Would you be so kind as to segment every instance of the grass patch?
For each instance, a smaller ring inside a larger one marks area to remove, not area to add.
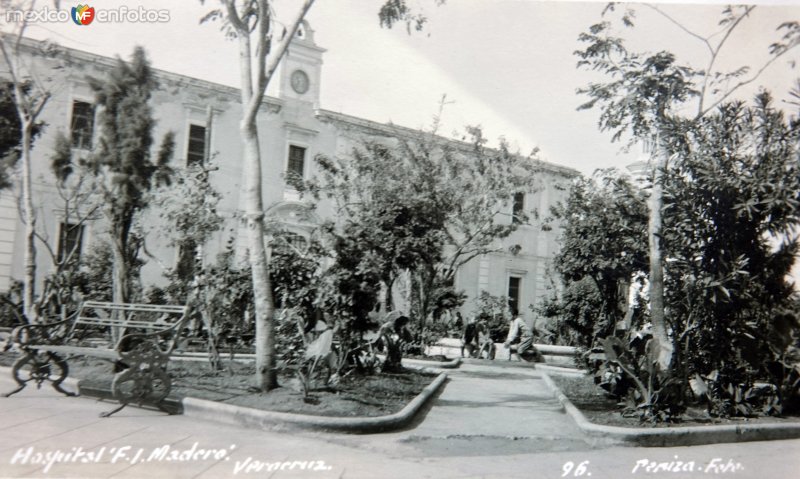
[[[588,420],[595,424],[626,427],[676,427],[714,425],[785,423],[795,423],[800,422],[800,416],[788,415],[783,417],[763,416],[752,418],[719,418],[709,416],[704,404],[690,405],[678,423],[661,423],[653,424],[640,422],[639,418],[623,416],[617,401],[607,395],[604,390],[594,384],[592,376],[560,376],[554,374],[550,376],[562,392],[584,415]]]
[[[254,391],[255,369],[254,364],[223,361],[226,370],[213,372],[206,361],[179,361],[172,359],[169,364],[168,371],[172,379],[171,398],[193,397],[263,410],[334,417],[374,417],[392,414],[401,410],[428,385],[437,375],[408,369],[398,373],[377,373],[370,375],[352,373],[343,377],[335,387],[317,387],[311,390],[308,398],[304,397],[300,383],[292,373],[280,374],[279,380],[280,387],[266,394]],[[107,361],[81,356],[69,359],[69,376],[80,380],[82,385],[109,390],[113,376],[113,364]],[[0,365],[11,366],[17,355],[3,352],[0,356]]]

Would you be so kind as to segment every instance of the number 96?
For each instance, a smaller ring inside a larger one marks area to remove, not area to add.
[[[578,464],[576,468],[575,464],[571,461],[567,461],[562,467],[563,473],[561,477],[567,477],[571,472],[574,477],[578,477],[586,475],[591,476],[591,472],[588,472],[587,467],[590,461],[584,461]]]

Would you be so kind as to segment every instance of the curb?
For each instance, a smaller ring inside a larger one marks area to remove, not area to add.
[[[375,417],[329,417],[267,411],[188,397],[183,399],[183,415],[239,426],[262,429],[274,429],[283,425],[287,425],[304,428],[312,428],[363,434],[368,433],[383,432],[400,428],[409,424],[416,415],[443,386],[447,378],[446,373],[442,373],[400,411],[390,415]]]
[[[283,425],[357,433],[365,433],[384,432],[406,426],[414,419],[416,415],[443,386],[447,379],[447,373],[441,373],[399,412],[384,416],[372,417],[328,417],[268,411],[238,406],[202,399],[187,397],[180,401],[168,399],[166,405],[172,414],[182,414],[188,417],[195,417],[207,420],[254,428],[269,429],[279,428]],[[79,396],[101,399],[113,399],[108,391],[91,387],[81,387],[78,379],[68,377],[62,383]],[[11,368],[0,366],[0,374],[5,375],[0,381],[10,380]]]
[[[559,375],[568,376],[582,376],[587,374],[587,371],[579,369],[563,367],[559,366],[549,365],[545,363],[536,363],[536,369],[541,371]]]
[[[462,358],[458,357],[448,361],[435,361],[403,358],[401,362],[402,366],[416,369],[420,368],[424,370],[429,370],[433,372],[438,369],[455,369],[459,368],[462,362]],[[386,358],[380,354],[379,357]]]
[[[633,428],[599,425],[591,422],[583,414],[561,391],[545,371],[542,371],[542,377],[564,409],[573,419],[581,430],[591,437],[607,439],[631,446],[656,447],[688,446],[712,444],[791,439],[800,438],[800,423],[789,424],[731,425],[703,426],[692,426],[668,428]]]
[[[423,360],[407,358],[402,358],[402,364],[410,364],[414,366],[421,366],[428,367],[432,369],[455,369],[460,366],[462,359],[458,357],[451,360],[445,361],[439,361]],[[173,353],[170,359],[181,361],[208,361],[208,357],[207,353]],[[254,362],[255,354],[236,354],[233,361],[242,362]],[[379,357],[386,358],[380,354]],[[230,358],[223,358],[227,361]]]

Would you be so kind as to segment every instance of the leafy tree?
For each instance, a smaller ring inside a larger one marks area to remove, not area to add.
[[[265,392],[277,387],[277,379],[273,313],[274,309],[267,256],[263,241],[265,232],[262,178],[262,161],[258,135],[257,117],[266,89],[297,30],[313,4],[315,0],[304,0],[287,23],[279,23],[276,18],[272,0],[220,0],[222,7],[211,10],[201,21],[221,20],[226,37],[235,39],[239,42],[240,88],[243,111],[240,132],[244,153],[243,162],[247,181],[243,188],[245,208],[244,215],[248,228],[248,251],[253,277],[253,286],[255,297],[256,331],[256,373],[258,388]],[[425,18],[408,7],[406,0],[386,0],[379,13],[379,18],[383,26],[390,27],[399,21],[420,29],[425,22]]]
[[[608,81],[592,83],[578,91],[591,99],[580,108],[600,107],[601,111],[599,126],[601,130],[614,132],[614,142],[629,134],[634,142],[648,143],[655,153],[656,159],[653,169],[653,184],[650,197],[648,229],[650,268],[650,304],[654,339],[658,344],[659,364],[664,371],[670,364],[675,346],[668,333],[664,307],[664,288],[662,231],[663,181],[672,153],[669,138],[671,126],[677,118],[698,121],[742,88],[756,81],[765,70],[800,44],[800,26],[796,21],[785,22],[777,28],[784,34],[779,40],[767,47],[766,58],[755,69],[745,65],[730,71],[719,70],[717,64],[731,37],[752,14],[754,6],[724,7],[718,24],[722,27],[707,35],[698,33],[685,26],[656,5],[647,4],[643,7],[651,10],[676,26],[689,37],[698,41],[707,55],[707,63],[705,69],[698,69],[682,62],[672,53],[666,50],[653,53],[630,51],[621,37],[617,36],[610,21],[603,21],[592,26],[578,37],[587,47],[576,52],[579,67],[593,70],[605,75]],[[622,26],[632,29],[635,25],[636,11],[626,6],[621,16]],[[603,12],[604,16],[617,8],[611,3]]]
[[[458,302],[459,294],[453,290],[455,275],[459,268],[479,255],[499,251],[498,240],[508,237],[528,217],[522,213],[515,221],[508,221],[508,209],[515,193],[532,192],[537,168],[536,160],[511,153],[503,143],[495,150],[487,148],[479,128],[468,128],[469,143],[458,143],[435,136],[436,128],[431,132],[389,141],[371,140],[356,147],[350,156],[334,158],[318,157],[317,162],[321,176],[299,186],[319,199],[323,197],[332,200],[343,223],[342,235],[350,235],[362,250],[358,267],[364,271],[373,269],[384,285],[385,290],[390,291],[397,277],[408,271],[411,277],[413,315],[418,321],[417,332],[423,335],[427,318],[448,303]],[[385,304],[385,310],[391,310],[393,305]]]
[[[177,169],[168,188],[161,189],[156,193],[160,206],[160,216],[167,221],[166,231],[169,238],[168,245],[180,249],[179,263],[172,273],[187,284],[193,280],[198,269],[202,269],[202,261],[197,265],[197,259],[202,257],[204,246],[221,227],[223,220],[217,209],[221,194],[210,184],[210,174],[218,168],[207,160],[205,163],[194,163],[186,167]]]
[[[111,246],[108,242],[101,240],[94,242],[91,249],[82,259],[78,273],[75,278],[73,283],[82,295],[85,300],[103,301],[107,302],[113,300],[113,251]],[[135,265],[138,269],[139,264]]]
[[[7,292],[0,293],[0,326],[7,328],[11,328],[26,324],[26,320],[22,311],[23,283],[17,280],[12,280]]]
[[[573,345],[590,348],[597,339],[608,335],[609,325],[602,321],[598,321],[597,312],[603,310],[604,300],[599,291],[596,282],[590,277],[586,276],[581,279],[567,283],[560,298],[554,295],[545,299],[533,309],[546,318],[550,318],[555,321],[559,340],[568,345]]]
[[[192,306],[194,313],[199,315],[208,333],[207,344],[211,366],[215,370],[221,368],[220,356],[218,348],[219,317],[211,314],[209,291],[214,290],[210,284],[218,279],[208,275],[204,261],[204,247],[213,234],[220,229],[223,221],[217,210],[220,195],[210,183],[210,173],[216,169],[207,157],[203,162],[197,162],[176,170],[170,186],[156,191],[155,195],[161,207],[160,215],[166,222],[165,231],[169,238],[169,246],[178,248],[178,263],[167,275],[172,280],[169,290],[173,300]]]
[[[428,193],[447,199],[443,225],[443,240],[444,248],[439,262],[425,262],[417,272],[417,282],[422,285],[419,316],[423,322],[435,303],[436,297],[433,293],[441,286],[452,287],[457,271],[465,264],[482,255],[500,251],[502,247],[500,240],[507,238],[529,219],[525,212],[520,212],[512,219],[509,211],[515,195],[534,193],[539,167],[535,150],[532,157],[521,156],[510,151],[502,138],[497,149],[487,148],[481,129],[477,127],[468,127],[466,137],[469,147],[465,148],[439,142],[430,144],[421,143],[407,150],[418,156],[430,155],[433,163],[430,176],[434,177]]]
[[[790,236],[800,224],[800,123],[795,119],[788,121],[783,113],[775,109],[770,94],[760,93],[751,107],[739,102],[725,103],[698,121],[675,124],[672,148],[677,154],[665,183],[665,248],[671,260],[667,276],[667,298],[670,309],[669,325],[676,339],[676,364],[686,367],[685,374],[713,375],[720,386],[752,383],[752,377],[765,376],[764,366],[772,357],[776,343],[771,337],[778,321],[793,304],[793,287],[786,279],[800,248],[797,237]]]
[[[322,303],[325,309],[344,321],[346,327],[341,330],[353,346],[365,331],[378,326],[372,313],[378,309],[381,277],[381,272],[378,261],[364,261],[365,256],[371,254],[365,247],[368,231],[353,223],[345,224],[340,233],[333,223],[327,223],[322,226],[324,236],[331,245],[331,252],[335,259],[332,265],[326,272],[326,289],[322,291],[323,296]]]
[[[613,170],[597,171],[593,177],[578,180],[573,184],[566,202],[553,209],[553,216],[562,222],[561,248],[554,258],[554,266],[568,287],[563,300],[563,320],[574,326],[579,335],[589,341],[584,345],[591,346],[595,339],[613,334],[615,325],[622,317],[618,292],[620,285],[629,282],[634,273],[647,268],[646,234],[647,214],[644,194],[624,176]],[[579,291],[585,292],[587,299],[600,295],[599,311],[593,311],[594,320],[587,324],[581,301],[572,294]],[[585,291],[586,286],[577,286],[584,280],[594,281],[593,291]]]
[[[451,210],[450,199],[438,193],[433,174],[423,175],[438,166],[431,155],[407,155],[403,146],[394,150],[379,142],[371,141],[354,149],[352,157],[334,158],[318,157],[317,162],[322,178],[309,181],[304,187],[314,192],[317,199],[323,196],[334,201],[343,224],[339,235],[348,237],[346,243],[360,250],[358,268],[365,271],[374,270],[386,291],[390,291],[398,275],[405,270],[415,270],[427,264],[434,264],[440,261],[444,244],[444,223],[447,212]],[[386,294],[387,304],[383,306],[387,312],[394,308],[389,302],[392,294]]]
[[[87,167],[96,180],[104,205],[103,211],[109,222],[109,232],[114,258],[113,301],[118,302],[128,302],[131,298],[131,270],[136,262],[141,239],[134,234],[133,227],[137,215],[147,207],[148,191],[159,184],[168,182],[171,171],[167,164],[171,158],[174,147],[174,136],[171,131],[165,135],[156,157],[152,159],[153,129],[155,123],[149,103],[157,84],[143,48],[138,47],[134,50],[131,62],[127,63],[120,58],[106,79],[90,78],[90,85],[95,94],[98,111],[99,139],[93,152],[86,161]]]
[[[22,154],[22,144],[21,125],[15,104],[13,82],[0,82],[0,190],[6,189],[12,186],[11,172],[16,166]],[[31,142],[35,141],[45,125],[40,121],[34,123],[31,130]],[[23,95],[31,95],[31,84],[28,82],[22,85]]]

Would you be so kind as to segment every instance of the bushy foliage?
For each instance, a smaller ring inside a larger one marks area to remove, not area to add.
[[[15,102],[12,83],[5,81],[0,81],[0,190],[8,188],[12,185],[11,174],[21,156],[21,125]],[[31,137],[34,141],[44,129],[44,122],[37,121],[32,125]],[[30,95],[32,84],[28,82],[22,85],[23,95]]]
[[[147,201],[160,204],[159,214],[166,222],[166,232],[168,236],[168,245],[179,248],[180,254],[177,266],[172,273],[186,282],[191,282],[198,266],[196,256],[199,247],[202,249],[216,231],[222,227],[223,219],[217,210],[221,195],[212,185],[210,175],[218,169],[210,158],[205,161],[193,163],[183,168],[176,169],[173,173],[171,183],[157,189]]]
[[[614,133],[613,142],[627,136],[631,144],[640,142],[653,148],[655,163],[650,202],[650,309],[653,335],[658,339],[658,365],[671,370],[659,372],[685,385],[691,375],[718,414],[745,414],[766,395],[754,390],[754,377],[770,376],[764,369],[778,349],[768,336],[791,294],[785,278],[798,250],[797,240],[789,235],[798,227],[798,153],[797,122],[787,120],[771,106],[769,96],[761,93],[752,107],[730,100],[737,91],[756,80],[769,65],[800,45],[798,21],[786,21],[777,26],[777,37],[755,67],[745,64],[731,70],[719,70],[716,61],[751,15],[754,5],[728,6],[721,12],[718,30],[704,37],[653,5],[648,6],[708,45],[708,69],[697,70],[668,51],[638,53],[629,49],[609,19],[595,24],[578,37],[586,48],[578,51],[578,66],[600,72],[607,78],[578,91],[590,98],[581,108],[600,107],[599,128]],[[609,4],[603,14],[620,10],[623,28],[634,27],[635,9]],[[772,247],[771,240],[783,246]]]
[[[628,283],[636,272],[647,268],[647,242],[646,238],[647,212],[644,193],[634,186],[629,178],[616,170],[599,170],[593,177],[576,180],[565,203],[552,208],[553,217],[563,222],[561,248],[554,258],[554,267],[567,286],[561,299],[553,299],[544,311],[546,316],[559,316],[563,325],[573,330],[579,343],[590,348],[597,340],[613,334],[615,324],[622,319],[621,302],[627,299],[619,295],[620,285]]]
[[[508,297],[503,295],[494,296],[485,291],[481,291],[476,303],[475,315],[477,319],[485,321],[491,338],[495,342],[504,342],[508,334],[512,315],[508,301]]]
[[[708,377],[712,399],[718,394],[745,399],[731,391],[751,388],[756,377],[766,377],[765,365],[787,346],[776,347],[782,335],[791,334],[798,325],[786,322],[781,326],[782,334],[774,334],[776,324],[793,301],[792,285],[786,279],[799,249],[797,238],[789,236],[800,223],[800,166],[797,159],[800,152],[800,124],[786,121],[783,114],[775,109],[768,94],[761,93],[752,107],[739,102],[724,105],[692,127],[676,124],[676,148],[679,152],[666,183],[665,214],[665,247],[671,259],[667,272],[667,296],[670,307],[669,321],[680,348],[676,351],[689,373]]]
[[[79,271],[79,275],[76,279],[76,283],[85,300],[106,301],[112,301],[112,284],[113,254],[109,243],[101,240],[97,240],[81,259],[81,266]]]
[[[616,337],[607,337],[601,341],[605,358],[595,372],[595,382],[613,396],[623,401],[623,414],[637,417],[644,422],[674,422],[679,420],[686,407],[683,382],[668,371],[663,371],[659,369],[657,340],[649,333],[640,331],[631,335],[627,343]]]
[[[633,399],[648,419],[668,419],[679,412],[690,383],[695,395],[707,402],[709,414],[722,416],[784,413],[796,405],[800,374],[793,360],[800,324],[795,310],[796,298],[787,277],[798,249],[798,239],[790,234],[800,225],[800,177],[798,125],[773,108],[769,95],[760,94],[753,106],[731,102],[696,123],[674,123],[670,140],[677,153],[665,178],[664,247],[667,254],[666,285],[670,332],[675,348],[672,369],[660,372],[647,351],[624,347],[622,341],[608,337],[603,344],[608,360],[600,369],[601,382],[610,392]]]
[[[24,315],[22,300],[23,284],[20,280],[12,280],[7,292],[0,293],[0,327],[15,327],[26,323]]]
[[[591,348],[597,338],[606,336],[610,327],[604,318],[598,318],[597,312],[602,310],[603,300],[595,282],[591,279],[586,277],[576,281],[568,283],[560,297],[554,296],[545,299],[535,308],[535,312],[546,318],[553,320],[559,344],[571,345],[586,348]]]
[[[322,310],[319,305],[319,296],[322,285],[322,262],[326,255],[320,243],[314,239],[299,244],[295,241],[296,235],[279,232],[271,239],[272,253],[270,263],[270,273],[276,306],[279,311],[276,324],[277,351],[283,364],[287,366],[296,366],[303,359],[306,343],[304,336],[312,330],[321,316]]]
[[[218,255],[216,263],[203,271],[203,283],[206,289],[205,295],[209,318],[213,318],[215,327],[220,331],[220,335],[232,341],[240,339],[252,338],[254,334],[252,320],[248,321],[248,317],[252,318],[253,294],[250,267],[245,263],[238,264],[235,260],[235,256],[231,242],[225,251]]]

